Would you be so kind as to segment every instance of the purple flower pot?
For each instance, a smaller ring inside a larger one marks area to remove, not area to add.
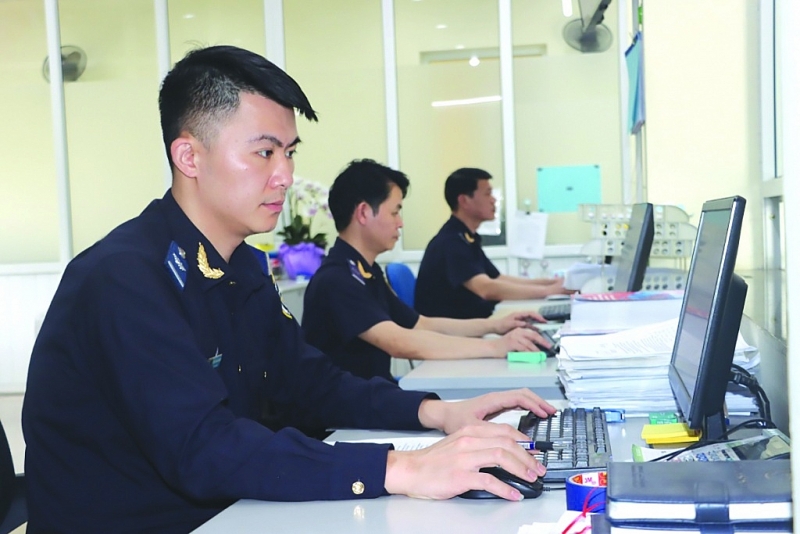
[[[290,279],[294,280],[299,276],[310,278],[320,266],[324,254],[324,250],[309,242],[293,245],[281,244],[278,250],[278,256],[283,266],[285,273]]]

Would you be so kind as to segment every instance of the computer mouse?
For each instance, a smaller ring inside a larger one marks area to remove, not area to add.
[[[541,351],[545,353],[547,357],[554,357],[558,352],[560,348],[560,341],[553,337],[552,333],[547,330],[541,329],[543,330],[538,330],[540,335],[550,342],[551,346],[547,347],[542,344],[535,342],[534,343]]]
[[[543,491],[544,486],[542,480],[538,479],[533,482],[529,482],[514,475],[499,467],[485,467],[479,471],[491,474],[503,482],[515,488],[527,499],[539,497]],[[458,496],[468,499],[496,499],[501,498],[496,495],[485,490],[469,490]]]
[[[546,347],[542,344],[534,342],[534,343],[541,351],[545,353],[546,357],[555,357],[559,350],[559,344],[554,344],[550,347]]]

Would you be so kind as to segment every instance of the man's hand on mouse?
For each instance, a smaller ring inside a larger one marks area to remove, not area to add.
[[[385,488],[390,493],[429,499],[447,499],[461,494],[469,490],[485,490],[507,500],[518,501],[524,498],[519,491],[490,474],[479,472],[482,467],[498,466],[524,480],[532,482],[545,474],[546,469],[516,442],[528,438],[508,425],[487,423],[462,428],[428,448],[415,451],[390,451],[388,455]]]
[[[508,352],[535,352],[544,349],[552,348],[552,344],[536,330],[525,328],[517,328],[508,332],[500,338],[492,340],[498,347],[498,353],[501,357],[505,357]]]

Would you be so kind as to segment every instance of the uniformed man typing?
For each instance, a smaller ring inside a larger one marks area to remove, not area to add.
[[[537,299],[556,294],[567,294],[573,292],[565,289],[561,278],[541,279],[531,279],[501,274],[482,249],[481,238],[477,231],[482,222],[491,220],[495,217],[496,203],[490,183],[491,175],[482,169],[462,168],[452,173],[445,182],[445,198],[452,212],[450,218],[426,247],[418,273],[415,291],[415,307],[420,313],[434,317],[473,318],[490,317],[498,301]]]
[[[172,188],[132,220],[123,224],[70,262],[46,316],[32,353],[23,410],[30,533],[49,532],[188,532],[239,498],[287,501],[368,498],[394,493],[445,499],[471,488],[486,488],[509,500],[520,499],[520,494],[478,468],[497,464],[530,481],[544,471],[515,441],[523,436],[511,427],[483,422],[486,415],[514,405],[544,414],[554,409],[528,391],[498,393],[459,403],[445,403],[423,393],[402,391],[384,379],[362,380],[335,368],[327,357],[303,342],[299,326],[282,304],[279,293],[243,240],[248,235],[274,229],[292,179],[294,151],[299,142],[294,110],[313,120],[316,114],[296,82],[259,55],[225,45],[190,52],[164,79],[159,98],[164,142],[173,175]],[[416,452],[399,452],[378,444],[325,444],[307,437],[289,425],[270,428],[259,423],[265,404],[273,414],[296,413],[332,426],[422,429],[439,428],[451,435],[435,446]]]
[[[499,319],[455,320],[422,316],[402,302],[391,289],[375,257],[395,246],[403,223],[401,210],[410,182],[403,173],[370,160],[358,160],[350,163],[336,178],[330,190],[328,202],[339,235],[320,268],[313,276],[305,292],[303,326],[307,341],[331,357],[337,365],[358,376],[369,378],[377,376],[393,380],[390,370],[391,357],[414,359],[456,359],[486,357],[505,357],[509,351],[537,351],[537,343],[550,346],[537,332],[526,327],[529,320],[544,321],[537,312],[515,313]],[[480,337],[490,333],[504,335],[489,340]]]

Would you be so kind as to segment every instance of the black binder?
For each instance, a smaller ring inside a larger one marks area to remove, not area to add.
[[[657,528],[668,525],[677,530],[703,526],[705,530],[723,526],[723,531],[732,531],[725,526],[734,526],[743,531],[750,527],[767,528],[772,523],[786,523],[792,519],[792,506],[790,461],[785,459],[775,460],[752,460],[721,462],[663,462],[649,463],[613,462],[609,464],[606,514],[612,525],[618,527]]]

